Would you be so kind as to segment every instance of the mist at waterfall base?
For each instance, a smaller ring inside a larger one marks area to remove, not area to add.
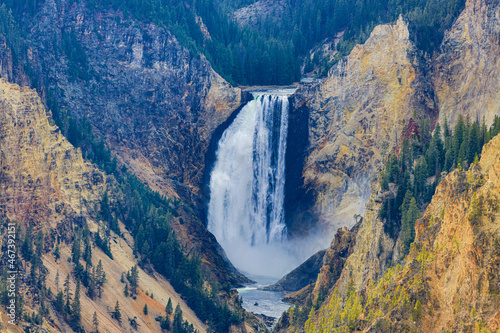
[[[236,268],[256,281],[263,281],[270,277],[275,282],[284,275],[292,270],[320,248],[303,240],[287,240],[284,216],[285,154],[288,129],[289,102],[287,95],[260,95],[244,106],[231,124],[225,131],[219,141],[216,157],[210,180],[210,199],[208,207],[208,228],[215,236],[225,251],[227,256]]]

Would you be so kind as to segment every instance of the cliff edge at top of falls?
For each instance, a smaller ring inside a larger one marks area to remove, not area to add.
[[[370,195],[370,184],[383,159],[395,146],[402,129],[416,110],[417,115],[436,117],[432,89],[425,62],[419,58],[417,50],[411,41],[407,23],[401,16],[395,23],[377,26],[364,45],[355,46],[350,55],[343,59],[329,71],[328,77],[317,84],[302,85],[294,96],[295,109],[290,116],[302,112],[308,112],[308,132],[309,146],[305,148],[309,153],[305,160],[303,175],[305,188],[313,194],[312,205],[307,214],[291,210],[292,226],[305,218],[317,218],[319,225],[328,231],[324,233],[330,240],[338,227],[351,226],[355,223],[354,215],[363,213],[365,205]]]

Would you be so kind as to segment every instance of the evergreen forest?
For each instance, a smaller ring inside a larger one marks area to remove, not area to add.
[[[168,28],[196,57],[199,52],[205,55],[216,71],[233,84],[246,85],[284,85],[299,81],[301,77],[301,66],[312,48],[326,39],[330,39],[343,31],[343,39],[337,46],[338,54],[332,61],[318,57],[312,60],[323,69],[321,74],[325,75],[330,67],[342,57],[347,55],[355,44],[363,43],[376,25],[396,20],[402,13],[409,21],[417,47],[425,53],[430,54],[439,46],[445,30],[449,28],[464,7],[466,0],[415,0],[411,1],[395,0],[282,0],[285,9],[280,17],[270,17],[259,19],[256,26],[239,26],[231,14],[236,9],[256,1],[251,0],[187,0],[183,1],[165,0],[87,0],[87,5],[91,8],[103,9],[112,8],[122,11],[127,17],[153,23]],[[12,11],[14,19],[21,22],[37,14],[37,8],[43,0],[3,0],[2,2]],[[201,18],[211,37],[204,36],[197,17]],[[80,61],[76,56],[75,65]],[[79,0],[67,0],[75,3]],[[77,56],[83,52],[74,52]]]
[[[430,128],[430,122],[428,118],[422,118],[414,131],[403,136],[402,141],[396,154],[390,155],[382,173],[381,185],[383,191],[390,191],[393,184],[395,190],[384,202],[379,214],[380,218],[384,221],[384,231],[394,239],[401,238],[401,253],[407,254],[415,236],[415,223],[420,214],[430,202],[435,192],[436,187],[445,174],[456,169],[467,170],[472,163],[477,164],[483,147],[492,138],[500,133],[500,117],[496,116],[489,130],[484,121],[465,119],[460,115],[454,129],[450,128],[446,119],[442,127],[438,122],[432,134]]]

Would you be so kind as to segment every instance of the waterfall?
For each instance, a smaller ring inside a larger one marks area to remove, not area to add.
[[[283,244],[286,240],[286,228],[284,216],[285,155],[288,129],[289,100],[287,96],[263,95],[256,98],[243,107],[233,122],[224,132],[218,144],[215,163],[210,178],[210,199],[208,207],[208,229],[213,233],[233,264],[243,272],[255,275],[279,276],[287,271],[290,267],[289,255]]]

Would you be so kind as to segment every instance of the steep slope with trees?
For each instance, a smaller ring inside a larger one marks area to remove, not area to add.
[[[484,284],[495,283],[484,269],[496,265],[496,203],[497,187],[488,185],[496,182],[495,170],[498,157],[498,135],[500,128],[498,109],[494,104],[496,75],[491,75],[498,69],[494,62],[476,61],[468,57],[474,53],[482,58],[490,50],[483,42],[495,34],[499,27],[494,18],[500,9],[497,2],[483,1],[468,1],[465,10],[447,35],[441,49],[442,54],[435,54],[435,63],[429,67],[433,83],[429,86],[437,93],[436,106],[440,116],[427,118],[416,114],[406,124],[393,153],[385,157],[386,167],[371,184],[371,194],[361,223],[357,228],[355,246],[345,262],[344,268],[330,290],[325,303],[317,302],[318,294],[313,292],[312,298],[301,296],[307,302],[287,313],[280,321],[280,330],[305,327],[306,331],[399,331],[403,330],[424,331],[493,331],[497,330],[496,291],[484,288]],[[447,94],[445,76],[455,85],[453,72],[459,75],[464,67],[479,76],[468,76],[467,87],[462,85],[452,94]],[[318,279],[314,291],[325,285],[324,280]],[[322,270],[326,272],[334,260],[330,260]],[[470,109],[464,106],[474,106],[477,98],[479,107]],[[479,159],[484,144],[483,156]]]
[[[136,265],[137,259],[133,254],[134,240],[129,236],[122,237],[111,228],[102,210],[102,196],[118,186],[113,175],[108,175],[84,159],[80,150],[72,146],[54,125],[50,125],[43,104],[35,91],[7,83],[3,78],[0,82],[0,124],[1,128],[0,149],[1,180],[0,185],[1,227],[2,231],[1,248],[6,249],[8,239],[7,227],[10,222],[16,225],[17,279],[17,289],[16,308],[18,325],[62,331],[92,330],[92,318],[112,332],[120,332],[134,324],[129,320],[133,318],[142,331],[158,331],[161,325],[136,311],[136,307],[145,300],[152,306],[150,316],[161,315],[169,297],[180,303],[186,318],[200,331],[205,331],[206,326],[199,320],[166,280],[158,274],[153,278],[140,269],[136,291],[137,298],[127,298],[123,293],[120,275]],[[7,270],[15,270],[8,267],[8,252],[2,250],[0,293],[2,305],[6,305],[9,300],[7,289]],[[116,302],[120,302],[123,319],[121,323],[112,319],[107,310]],[[2,326],[9,331],[16,328],[3,321]],[[154,291],[155,297],[146,297],[145,293]]]
[[[356,44],[364,43],[377,25],[389,23],[396,20],[401,14],[408,18],[413,41],[419,49],[431,55],[440,45],[446,30],[450,28],[456,18],[464,8],[465,0],[446,1],[440,0],[398,1],[399,0],[362,1],[325,0],[321,1],[297,1],[293,0],[279,1],[260,0],[246,7],[237,10],[234,15],[238,21],[245,27],[250,26],[253,30],[258,31],[268,39],[275,39],[281,43],[285,43],[291,39],[294,53],[294,57],[304,59],[304,71],[308,72],[308,67],[318,67],[321,76],[326,76],[330,67],[343,57],[348,55]],[[327,45],[341,33],[342,38],[335,45],[338,52],[333,59],[327,55],[312,51],[320,45]]]
[[[383,0],[377,1],[365,0],[356,2],[339,0],[311,1],[297,1],[293,0],[277,1],[226,0],[222,1],[211,0],[174,2],[165,0],[141,1],[92,0],[87,2],[90,8],[106,9],[113,8],[120,11],[127,17],[169,29],[186,48],[190,49],[192,53],[201,52],[205,55],[217,72],[230,82],[241,84],[289,84],[300,79],[300,70],[302,61],[305,57],[315,66],[319,66],[323,75],[327,73],[328,69],[342,57],[348,55],[356,43],[363,43],[369,36],[375,26],[396,20],[399,15],[403,14],[409,18],[415,42],[419,48],[431,54],[440,44],[445,30],[449,28],[464,6],[465,0],[444,1],[440,0],[421,0],[412,2],[392,0]],[[336,36],[344,31],[342,41],[337,45],[338,55],[333,59],[307,57],[314,46]],[[15,13],[26,13],[30,16],[36,14],[41,3],[54,1],[3,0],[6,4],[13,8]],[[240,26],[233,17],[233,12],[236,8],[235,16],[245,23],[250,17],[253,24]],[[78,3],[74,0],[66,0],[70,3]]]
[[[362,292],[348,275],[344,275],[345,289],[335,288],[323,306],[316,313],[313,307],[305,326],[305,332],[317,332],[326,330],[335,332],[361,330],[370,332],[411,330],[417,332],[465,331],[486,332],[498,331],[500,320],[498,310],[498,284],[496,272],[500,258],[499,232],[498,223],[500,217],[498,212],[499,198],[500,136],[496,136],[484,147],[481,158],[471,165],[468,170],[458,169],[450,173],[438,186],[431,202],[422,217],[412,227],[416,232],[403,266],[398,264],[384,271],[379,278],[367,279]]]

